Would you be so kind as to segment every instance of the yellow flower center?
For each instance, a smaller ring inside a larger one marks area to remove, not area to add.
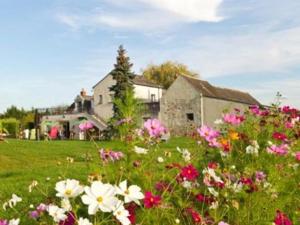
[[[154,202],[154,200],[151,196],[150,201],[150,202]]]
[[[124,193],[127,195],[129,195],[129,193],[130,193],[128,189],[127,190],[126,189]]]
[[[66,190],[65,191],[65,195],[69,196],[70,195],[72,194],[72,190],[68,189]]]
[[[99,203],[102,203],[103,201],[103,199],[100,195],[97,199],[98,204]]]

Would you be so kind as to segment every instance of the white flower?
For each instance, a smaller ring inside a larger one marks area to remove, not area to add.
[[[256,140],[252,141],[251,145],[247,146],[246,149],[246,153],[248,154],[252,154],[257,156],[258,154],[259,146]]]
[[[93,225],[89,220],[85,218],[85,219],[80,217],[78,221],[78,225]]]
[[[143,148],[136,146],[134,146],[134,151],[138,154],[147,154],[148,153],[148,149]]]
[[[48,210],[49,215],[54,218],[52,219],[57,223],[61,221],[63,221],[68,217],[65,214],[65,210],[55,205],[49,205],[47,210]]]
[[[8,202],[9,207],[12,208],[15,206],[16,206],[17,203],[22,201],[22,198],[18,197],[16,194],[12,194],[12,197]]]
[[[203,174],[207,174],[211,177],[217,182],[219,183],[223,183],[223,182],[220,177],[219,177],[215,174],[215,170],[210,168],[206,168],[203,170]]]
[[[177,224],[181,223],[180,222],[180,221],[177,217],[175,220],[176,225]]]
[[[118,187],[116,187],[116,190],[117,194],[124,196],[124,199],[125,203],[134,202],[139,205],[141,203],[138,201],[144,198],[144,194],[141,192],[141,188],[140,187],[136,185],[132,185],[128,187],[127,186],[127,180],[124,180],[124,181],[120,183]]]
[[[158,157],[157,160],[159,163],[163,163],[164,161],[165,160],[161,157]]]
[[[79,183],[79,181],[72,179],[68,179],[56,183],[56,185],[55,189],[58,193],[56,195],[57,197],[66,198],[74,198],[81,194],[83,192],[83,188]]]
[[[222,119],[216,119],[214,122],[214,124],[219,125],[224,123]]]
[[[208,187],[209,192],[214,196],[217,197],[219,196],[219,194],[214,188],[210,187]]]
[[[178,147],[177,146],[177,151],[181,153],[183,158],[185,161],[185,162],[189,162],[191,159],[191,153],[186,149],[182,149],[182,150]]]
[[[37,186],[38,184],[39,183],[35,180],[34,179],[30,185],[29,185],[28,189],[30,193],[32,192],[33,188]]]
[[[216,201],[212,202],[209,208],[212,209],[217,209],[219,205],[218,202],[219,201]]]
[[[61,207],[66,211],[71,211],[72,209],[71,203],[70,203],[69,199],[65,198],[64,197],[61,201]]]
[[[235,182],[232,186],[232,190],[237,193],[241,191],[243,187],[243,184],[240,182]]]
[[[129,214],[130,215],[128,211],[124,208],[124,203],[121,201],[119,199],[116,205],[114,210],[113,211],[113,215],[120,221],[122,225],[127,225],[131,224],[130,220],[128,218]]]
[[[98,210],[99,209],[104,212],[111,212],[115,206],[118,200],[115,196],[116,192],[115,188],[112,185],[108,184],[104,184],[100,181],[96,181],[92,182],[91,187],[84,187],[85,193],[86,194],[82,196],[82,200],[84,204],[89,205],[88,209],[88,213],[91,215],[95,215]]]
[[[19,218],[17,219],[12,219],[10,220],[8,225],[19,225],[20,219]]]
[[[187,189],[191,189],[192,187],[192,183],[190,181],[186,181],[186,180],[182,182],[182,186]]]

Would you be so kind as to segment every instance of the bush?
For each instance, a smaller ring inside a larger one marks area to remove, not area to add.
[[[0,120],[4,129],[8,132],[9,136],[15,138],[18,136],[19,132],[19,127],[20,123],[17,119],[13,118],[7,118],[9,119],[4,119]]]

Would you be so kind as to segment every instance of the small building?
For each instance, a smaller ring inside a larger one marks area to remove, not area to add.
[[[184,76],[179,76],[164,94],[160,102],[160,113],[159,118],[169,129],[172,134],[185,134],[197,127],[204,124],[213,126],[215,120],[220,118],[225,110],[231,111],[236,108],[243,111],[249,107],[249,105],[261,105],[258,101],[248,93],[236,90],[217,87],[212,85],[206,81]]]

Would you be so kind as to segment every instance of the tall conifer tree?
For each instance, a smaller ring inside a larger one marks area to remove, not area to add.
[[[134,64],[130,63],[130,58],[126,56],[126,51],[123,47],[122,45],[121,45],[118,50],[118,55],[116,59],[116,65],[115,63],[114,68],[110,73],[110,74],[116,82],[110,89],[114,94],[114,99],[119,99],[122,101],[124,101],[127,92],[133,91],[133,80],[135,76],[131,71],[131,69],[133,65]],[[114,102],[113,107],[114,114],[112,119],[116,121],[122,119],[118,107]]]

